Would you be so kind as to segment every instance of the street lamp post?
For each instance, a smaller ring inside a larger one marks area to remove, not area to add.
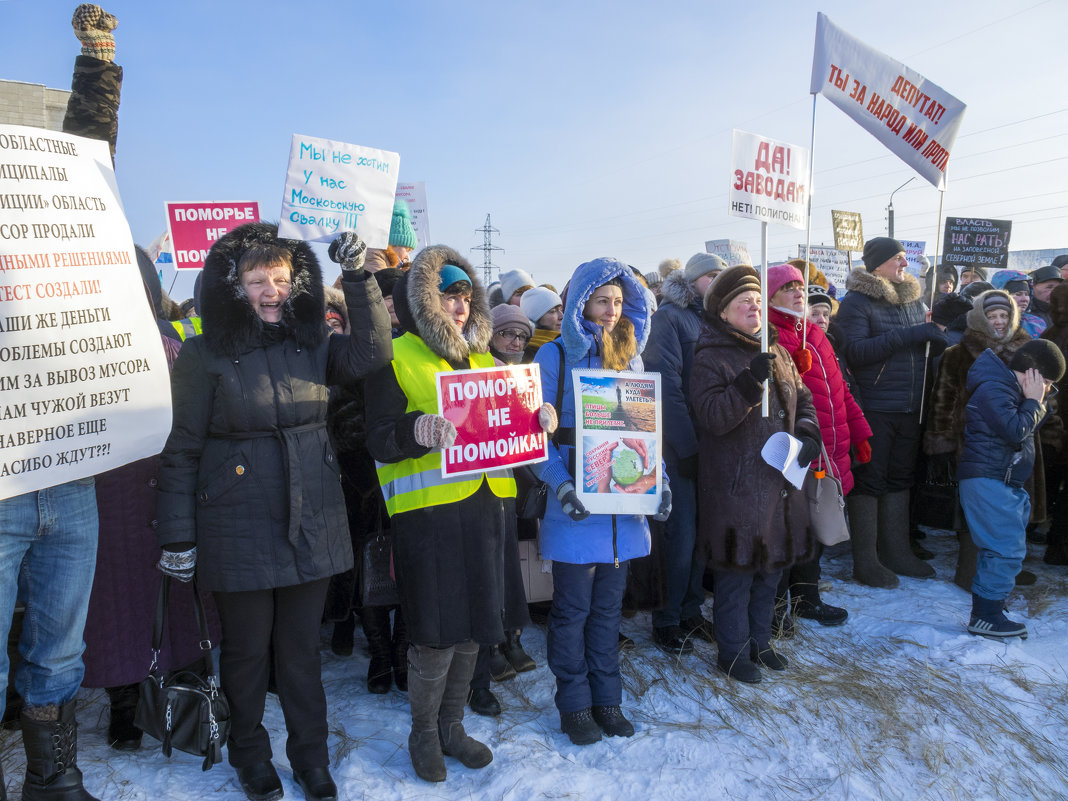
[[[894,194],[916,178],[914,176],[900,186],[891,193],[887,209],[888,215],[888,236],[892,238],[894,237],[894,215],[893,198]]]

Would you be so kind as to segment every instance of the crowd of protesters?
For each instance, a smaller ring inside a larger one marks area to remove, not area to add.
[[[700,640],[716,646],[718,668],[731,680],[758,684],[763,670],[786,671],[790,662],[775,643],[792,632],[797,618],[830,627],[846,624],[849,613],[820,597],[821,555],[805,495],[758,455],[769,437],[784,431],[797,439],[797,464],[833,475],[845,494],[855,581],[884,590],[934,575],[920,537],[925,512],[916,487],[935,475],[960,488],[954,531],[960,543],[955,582],[972,595],[968,632],[992,638],[1027,637],[1026,627],[1003,614],[1013,584],[1035,580],[1021,569],[1028,536],[1047,539],[1046,562],[1068,565],[1064,423],[1055,399],[1068,345],[1068,256],[1030,274],[936,265],[927,291],[908,270],[903,246],[889,236],[870,239],[841,291],[803,259],[758,270],[702,252],[647,274],[614,258],[579,264],[561,290],[514,269],[486,288],[462,255],[445,245],[418,249],[409,209],[398,200],[386,249],[369,251],[354,234],[342,234],[330,246],[336,282],[305,243],[281,238],[271,223],[248,223],[223,236],[209,252],[194,298],[179,306],[166,299],[148,255],[138,250],[139,265],[171,370],[173,426],[162,453],[103,474],[0,501],[0,629],[6,632],[18,599],[26,608],[8,700],[20,719],[27,764],[22,798],[92,801],[77,766],[75,699],[79,686],[106,688],[110,704],[108,740],[119,751],[142,747],[135,714],[161,579],[177,581],[160,669],[181,670],[197,660],[200,634],[191,623],[192,591],[203,592],[231,714],[227,753],[244,793],[255,801],[283,796],[263,718],[268,691],[278,694],[288,733],[286,752],[297,782],[309,800],[339,797],[329,770],[327,707],[320,672],[320,624],[333,623],[329,647],[342,658],[353,654],[358,619],[368,648],[367,692],[407,692],[411,710],[410,757],[416,775],[431,783],[447,779],[447,756],[474,770],[491,763],[493,752],[463,729],[465,708],[488,716],[502,713],[490,684],[536,668],[520,639],[531,618],[519,565],[519,540],[532,538],[553,572],[546,650],[563,734],[578,745],[635,733],[625,713],[618,654],[630,563],[656,554],[651,642],[679,660]],[[654,515],[590,513],[576,491],[574,370],[654,371],[661,375],[662,485]],[[440,460],[458,433],[437,407],[435,377],[439,372],[537,363],[544,401],[535,416],[548,441],[548,459],[525,468],[443,477]],[[115,17],[88,3],[75,11],[74,29],[82,43],[66,130],[114,142],[121,69],[113,65]],[[371,599],[363,556],[386,534],[397,599]],[[545,486],[545,511],[520,518],[516,495]]]

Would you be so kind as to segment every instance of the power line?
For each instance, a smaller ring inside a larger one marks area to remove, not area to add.
[[[483,245],[471,247],[471,250],[478,250],[482,251],[484,255],[483,268],[483,286],[488,288],[492,281],[492,271],[494,267],[492,260],[492,256],[493,252],[498,251],[503,253],[504,249],[496,246],[492,244],[492,233],[500,234],[499,230],[491,226],[491,218],[488,212],[483,228],[476,229],[476,233],[480,232],[483,233]]]

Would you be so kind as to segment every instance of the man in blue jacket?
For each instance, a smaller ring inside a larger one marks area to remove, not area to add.
[[[650,336],[642,358],[648,371],[661,373],[664,458],[668,473],[672,477],[673,509],[664,527],[665,604],[652,614],[654,644],[672,656],[693,652],[693,636],[712,642],[711,625],[702,615],[704,563],[694,559],[697,525],[696,490],[697,466],[697,437],[688,400],[690,372],[695,345],[702,325],[704,293],[716,275],[727,268],[727,264],[716,254],[697,253],[688,261],[685,268],[669,272],[662,285],[660,305],[652,317]]]
[[[1026,527],[1030,514],[1030,499],[1023,485],[1035,466],[1034,434],[1046,416],[1045,399],[1054,383],[1065,374],[1065,360],[1059,348],[1048,340],[1033,340],[1021,346],[1007,366],[989,349],[980,354],[968,373],[966,385],[970,397],[965,412],[964,441],[958,471],[960,499],[973,539],[979,551],[977,570],[972,585],[972,609],[968,632],[992,638],[1027,637],[1026,626],[1005,617],[1003,609],[1026,554]]]

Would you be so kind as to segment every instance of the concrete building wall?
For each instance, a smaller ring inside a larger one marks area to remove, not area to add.
[[[70,91],[49,88],[43,85],[0,80],[0,124],[17,124],[60,131]]]

